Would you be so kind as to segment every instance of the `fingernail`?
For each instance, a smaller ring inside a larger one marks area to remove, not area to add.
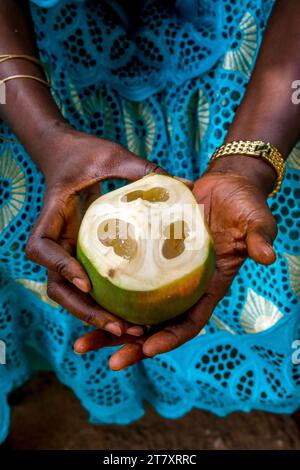
[[[143,353],[147,356],[152,358],[156,356],[157,355],[157,351],[150,346],[146,344],[143,347]]]
[[[115,322],[110,322],[106,324],[104,328],[105,330],[117,336],[121,336],[122,335],[122,331],[120,326],[119,323]]]
[[[116,371],[116,372],[120,370],[119,364],[119,360],[118,359],[116,360],[115,358],[111,357],[109,361],[109,365],[111,369],[111,370]]]
[[[75,277],[74,279],[73,277],[72,283],[80,290],[86,293],[87,291],[88,293],[89,289],[87,285],[86,281],[80,278]]]
[[[132,326],[127,329],[126,333],[133,336],[142,336],[144,334],[144,330],[143,327],[137,326]]]

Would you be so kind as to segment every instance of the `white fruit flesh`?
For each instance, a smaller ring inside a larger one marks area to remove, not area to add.
[[[174,178],[162,175],[154,174],[146,177],[134,183],[102,196],[91,205],[86,213],[80,228],[78,242],[81,250],[99,274],[108,279],[117,287],[130,291],[153,291],[184,277],[203,265],[207,259],[211,245],[211,240],[203,219],[203,214],[192,193],[185,185]],[[116,224],[117,231],[111,231],[108,226]]]

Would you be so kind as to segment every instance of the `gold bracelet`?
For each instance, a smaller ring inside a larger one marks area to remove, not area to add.
[[[217,149],[211,157],[211,161],[221,157],[235,155],[248,156],[256,158],[263,158],[275,171],[277,175],[277,179],[275,188],[269,195],[269,197],[273,197],[280,189],[285,173],[285,163],[283,158],[279,151],[274,146],[269,143],[265,143],[262,141],[233,141],[224,144]]]
[[[11,80],[24,78],[27,79],[31,79],[36,81],[50,88],[51,87],[50,83],[45,80],[41,79],[41,78],[29,75],[13,75],[0,80],[0,86]]]
[[[29,61],[39,66],[44,69],[44,66],[41,61],[40,61],[35,57],[23,54],[6,54],[4,55],[0,55],[0,63],[2,63],[9,60],[17,59],[21,59]],[[28,75],[16,75],[14,76],[8,77],[1,80],[0,81],[0,86],[6,82],[13,79],[23,78],[32,79],[49,87],[52,86],[48,82],[38,77],[36,77]],[[2,136],[0,136],[0,141],[7,142],[5,143],[17,144],[18,142],[6,138]]]
[[[3,54],[5,55],[0,55],[0,63],[10,60],[17,59],[21,59],[29,61],[35,64],[40,66],[40,67],[44,68],[43,64],[35,57],[29,55],[21,54]]]
[[[14,59],[21,59],[29,61],[39,66],[45,71],[46,71],[46,66],[44,66],[42,62],[38,59],[36,57],[24,54],[3,54],[5,55],[0,55],[0,64],[6,61]],[[4,83],[12,79],[19,78],[30,78],[35,80],[47,86],[52,86],[50,85],[52,84],[48,84],[46,80],[43,80],[37,77],[32,76],[28,75],[14,75],[16,76],[9,77],[6,79],[0,80],[0,84]],[[46,73],[49,83],[50,83],[50,79],[47,73]]]

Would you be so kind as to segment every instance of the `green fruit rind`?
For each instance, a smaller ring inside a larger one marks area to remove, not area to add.
[[[212,242],[210,241],[205,261],[196,269],[190,273],[179,279],[154,290],[126,290],[114,284],[110,278],[102,276],[95,268],[93,264],[84,253],[79,242],[77,245],[77,258],[84,267],[89,275],[92,285],[92,289],[91,294],[97,303],[109,311],[113,312],[122,318],[133,323],[143,325],[147,324],[152,325],[162,323],[175,317],[192,307],[201,297],[207,289],[215,268],[215,252]]]

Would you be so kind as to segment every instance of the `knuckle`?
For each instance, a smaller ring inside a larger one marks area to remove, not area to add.
[[[167,333],[168,333],[169,338],[169,342],[173,345],[171,346],[174,347],[179,343],[179,338],[177,334],[176,333],[176,328],[174,327],[168,327],[163,330]]]
[[[188,329],[187,336],[188,334],[188,339],[191,339],[196,336],[199,332],[201,328],[199,322],[198,322],[193,318],[190,316],[188,316],[186,320]]]
[[[54,282],[48,282],[47,289],[47,295],[51,300],[58,301],[59,299],[59,286]]]
[[[31,236],[28,241],[25,247],[25,253],[27,258],[32,261],[36,261],[38,259],[39,253],[38,243],[36,239]]]
[[[104,157],[103,161],[106,168],[110,169],[111,166],[115,165],[116,161],[120,160],[121,157],[124,152],[124,148],[119,144],[114,142],[109,142],[107,145],[106,151],[104,153]]]
[[[58,274],[65,278],[68,278],[69,268],[68,270],[68,265],[65,260],[60,259],[55,261],[55,269]]]
[[[110,152],[111,156],[119,157],[124,151],[124,148],[120,144],[113,142],[111,143],[110,144]]]
[[[91,309],[90,312],[89,310],[84,318],[84,321],[89,324],[92,325],[95,323],[95,314]]]
[[[116,165],[118,165],[122,158],[124,152],[124,148],[120,144],[113,142],[107,142],[104,147],[101,153],[101,159],[95,158],[95,164],[93,168],[93,175],[97,180],[101,180],[108,175],[114,172]]]
[[[148,160],[145,160],[145,164],[144,171],[145,169],[145,174],[150,174],[148,173],[154,172],[160,169],[159,165],[155,163]]]
[[[197,332],[199,328],[198,323],[193,317],[189,316],[188,315],[186,319],[187,325],[188,325],[190,330],[193,331]]]

